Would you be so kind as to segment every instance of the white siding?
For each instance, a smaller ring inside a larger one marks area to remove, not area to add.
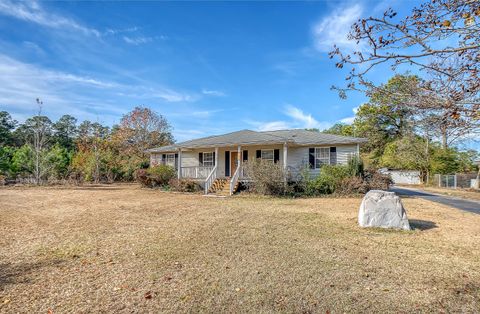
[[[299,173],[303,169],[309,167],[309,147],[323,147],[321,146],[302,146],[300,147],[288,147],[287,158],[288,168],[294,175]],[[199,166],[199,152],[212,152],[216,150],[213,147],[208,149],[200,149],[182,152],[182,167],[194,167]],[[248,160],[251,161],[255,160],[257,150],[268,149],[279,149],[279,160],[280,164],[283,164],[283,145],[270,145],[260,146],[247,146],[241,147],[241,151],[248,151]],[[337,147],[337,164],[346,164],[351,157],[357,153],[357,145],[342,145]],[[225,177],[225,152],[237,152],[238,147],[226,147],[218,149],[218,158],[217,177]],[[160,156],[156,160],[161,161],[161,154],[151,154],[151,161],[155,160],[155,156]],[[310,169],[311,174],[315,175],[319,173],[319,169]],[[322,146],[326,148],[331,146]]]
[[[309,167],[309,147],[288,147],[288,154],[287,158],[288,166],[293,176],[298,175],[301,170]],[[342,145],[340,146],[336,146],[337,154],[337,164],[347,164],[349,159],[353,156],[357,154],[357,145]],[[313,175],[318,175],[320,169],[310,169],[310,173]],[[331,147],[329,146],[310,146],[313,147]]]

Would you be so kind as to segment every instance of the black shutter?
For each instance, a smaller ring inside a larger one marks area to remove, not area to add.
[[[248,163],[248,150],[244,150],[243,153],[243,159],[244,163],[246,160]]]
[[[164,165],[166,164],[166,154],[162,154],[162,159],[161,164]]]
[[[337,163],[337,156],[336,147],[330,147],[330,164],[332,165],[336,165]]]
[[[199,166],[203,166],[203,154],[201,151],[199,154]]]
[[[279,162],[280,154],[280,153],[279,149],[274,149],[274,163],[275,163]]]
[[[216,165],[216,163],[215,152],[213,152],[213,163],[215,167]]]
[[[231,152],[227,151],[225,153],[225,175],[226,177],[230,176],[230,153]]]
[[[261,158],[261,150],[256,150],[256,158],[259,159]]]
[[[315,167],[315,148],[309,148],[309,163],[310,169],[314,169]]]
[[[178,155],[176,152],[174,159],[175,157],[175,169],[178,169],[179,168],[178,161]]]

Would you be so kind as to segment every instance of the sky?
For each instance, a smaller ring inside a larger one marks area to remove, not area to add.
[[[369,1],[253,2],[25,2],[0,0],[0,110],[6,110],[20,122],[37,112],[36,97],[43,101],[43,113],[54,120],[65,114],[73,115],[81,121],[86,119],[112,125],[119,122],[121,116],[137,106],[147,106],[166,117],[173,127],[174,138],[178,141],[243,129],[268,130],[291,128],[327,128],[338,122],[352,122],[355,110],[367,99],[360,93],[350,93],[346,100],[340,99],[337,92],[330,89],[332,85],[344,86],[347,71],[338,69],[328,55],[334,43],[347,50],[357,49],[356,43],[347,40],[347,33],[352,23],[362,16],[380,14],[391,5],[400,11],[414,7],[415,1]],[[393,73],[376,69],[370,73],[377,81],[386,81]]]

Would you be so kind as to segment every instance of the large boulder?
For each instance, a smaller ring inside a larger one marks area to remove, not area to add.
[[[378,190],[371,190],[364,197],[360,207],[358,218],[358,222],[361,227],[377,227],[410,230],[410,226],[407,217],[406,212],[399,197],[394,192],[390,192]]]

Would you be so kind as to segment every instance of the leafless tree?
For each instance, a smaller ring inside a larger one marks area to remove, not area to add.
[[[449,81],[455,81],[458,88],[466,92],[476,94],[480,91],[480,0],[429,0],[418,7],[413,8],[411,14],[400,20],[394,9],[389,9],[379,17],[369,17],[358,20],[352,27],[349,38],[357,42],[360,49],[351,53],[344,53],[336,46],[330,53],[331,58],[338,57],[337,68],[344,68],[347,64],[351,66],[350,72],[346,79],[348,83],[345,88],[337,88],[340,92],[340,96],[345,97],[346,90],[374,90],[375,84],[366,77],[372,69],[382,65],[389,65],[394,71],[402,64],[414,66],[421,70],[428,70],[447,77]],[[469,108],[472,113],[478,115],[480,108],[480,103],[477,98]],[[457,60],[454,67],[450,61],[453,57]]]
[[[49,129],[50,125],[44,120],[42,116],[42,112],[43,102],[37,97],[36,101],[38,108],[37,116],[34,118],[32,126],[32,145],[34,152],[34,181],[36,185],[40,184],[43,177],[48,170],[44,162],[44,158],[46,147],[48,141]]]

